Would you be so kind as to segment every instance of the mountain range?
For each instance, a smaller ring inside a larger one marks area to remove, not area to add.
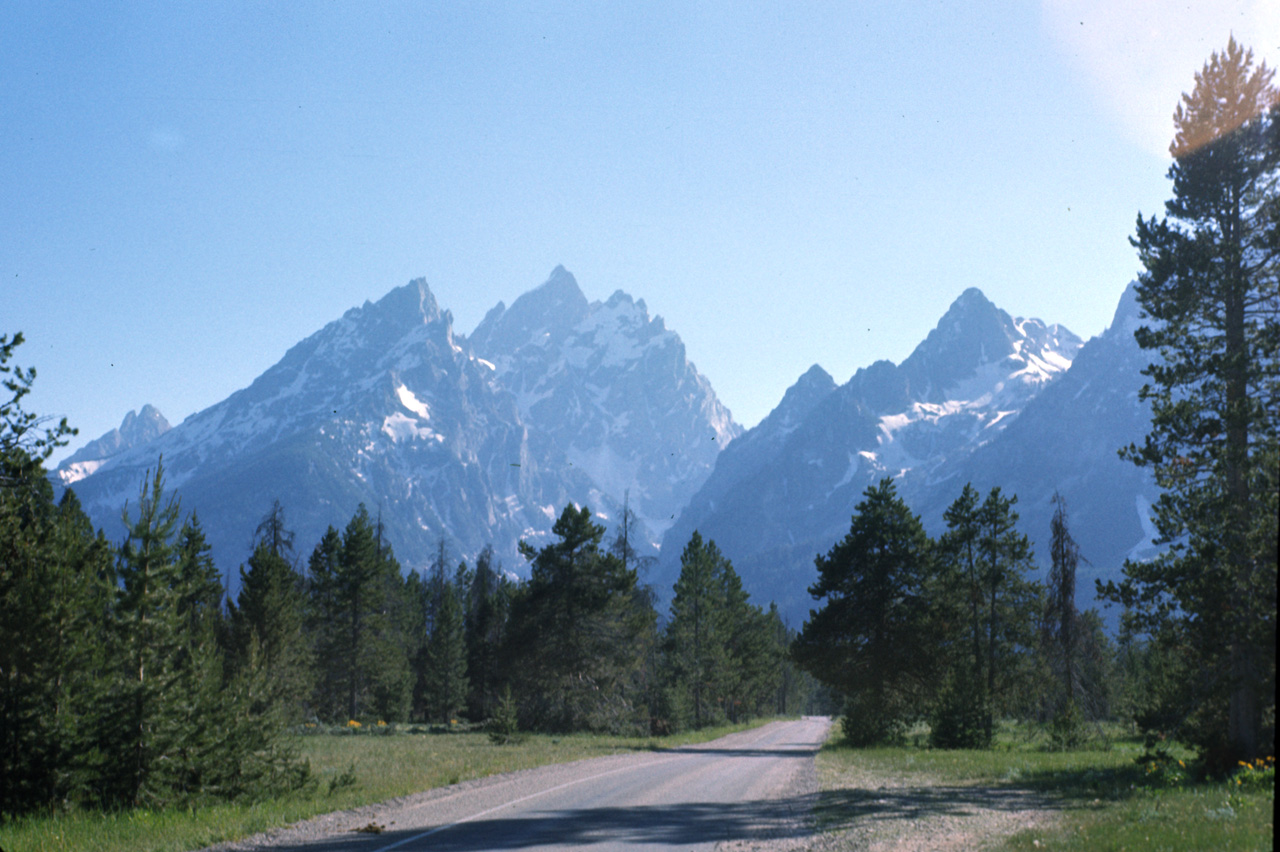
[[[166,483],[201,520],[219,564],[228,568],[247,559],[257,524],[278,498],[300,543],[308,549],[330,524],[341,529],[361,502],[378,518],[405,567],[428,565],[441,540],[456,557],[470,557],[490,543],[509,568],[521,569],[516,543],[545,544],[559,512],[570,501],[588,505],[607,523],[631,500],[641,521],[634,544],[656,546],[658,534],[712,469],[717,439],[726,444],[740,431],[661,319],[620,291],[605,304],[588,302],[570,273],[558,267],[544,284],[506,306],[496,306],[476,331],[474,343],[453,330],[451,313],[440,309],[425,280],[417,280],[350,311],[295,346],[247,387],[169,429],[129,445],[100,438],[56,469],[57,484],[74,487],[89,515],[111,535],[120,534],[120,508],[136,497],[145,475],[163,458]]]
[[[516,543],[543,544],[566,502],[590,505],[599,520],[613,528],[625,507],[636,514],[633,546],[659,557],[647,579],[661,596],[677,577],[679,554],[695,528],[731,558],[755,600],[776,602],[795,625],[807,615],[814,557],[841,539],[865,487],[888,475],[933,534],[942,531],[942,513],[966,482],[1019,495],[1020,528],[1034,541],[1047,541],[1050,499],[1056,490],[1065,497],[1087,566],[1079,575],[1081,602],[1090,601],[1093,577],[1116,576],[1125,557],[1152,553],[1148,509],[1156,490],[1140,470],[1117,458],[1116,449],[1144,435],[1149,417],[1137,397],[1144,357],[1132,339],[1139,312],[1130,287],[1107,331],[1086,343],[1061,326],[1009,316],[972,288],[962,294],[903,363],[875,362],[840,385],[817,364],[801,376],[762,422],[744,432],[693,364],[679,336],[639,300],[619,290],[604,302],[589,302],[570,273],[558,266],[541,286],[491,310],[469,336],[459,334],[422,279],[350,311],[299,343],[251,384],[173,427],[150,405],[64,461],[52,475],[58,486],[73,486],[92,518],[113,537],[121,533],[119,514],[162,455],[168,485],[199,518],[225,571],[247,559],[254,529],[277,498],[305,553],[330,524],[340,528],[362,501],[377,517],[406,568],[426,566],[442,540],[456,556],[468,558],[490,543],[510,570],[524,571]]]
[[[657,582],[663,587],[679,575],[678,550],[694,529],[717,542],[761,598],[774,601],[798,625],[812,604],[806,589],[817,577],[813,559],[842,539],[865,489],[885,476],[893,478],[900,494],[934,536],[944,531],[943,513],[968,482],[984,493],[994,486],[1018,497],[1019,529],[1034,542],[1047,543],[1054,491],[1065,497],[1073,532],[1087,561],[1078,573],[1077,595],[1082,609],[1094,599],[1094,578],[1118,576],[1125,557],[1153,554],[1148,511],[1157,491],[1144,472],[1117,457],[1117,449],[1145,435],[1150,417],[1137,398],[1145,358],[1133,338],[1139,310],[1130,287],[1106,332],[1085,343],[1061,326],[1010,317],[973,288],[961,294],[923,342],[899,366],[883,360],[860,370],[840,387],[817,365],[800,377],[773,412],[722,452],[714,471],[664,538]]]

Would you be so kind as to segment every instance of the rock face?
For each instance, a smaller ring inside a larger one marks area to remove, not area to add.
[[[619,293],[606,305],[588,305],[568,273],[558,269],[546,284],[521,298],[509,311],[496,307],[475,334],[496,361],[488,360],[452,328],[452,316],[439,308],[425,281],[417,280],[346,314],[301,342],[247,387],[143,444],[112,455],[85,476],[64,465],[55,475],[63,484],[73,484],[90,515],[114,537],[120,533],[119,509],[136,498],[145,473],[163,456],[167,486],[179,495],[184,510],[196,510],[224,572],[247,558],[253,531],[274,500],[281,500],[304,556],[330,525],[341,528],[361,502],[382,519],[386,536],[406,567],[426,565],[441,537],[458,556],[470,556],[491,543],[510,568],[524,568],[515,548],[521,538],[540,546],[566,502],[588,503],[607,519],[629,492],[650,511],[683,500],[671,483],[672,458],[685,453],[690,437],[665,438],[654,400],[670,402],[674,421],[686,415],[690,433],[723,438],[686,470],[685,488],[696,488],[710,471],[716,448],[738,432],[737,426],[684,357],[683,344],[628,297]],[[624,455],[627,431],[647,425],[659,433]],[[534,358],[541,353],[552,376],[538,377]],[[544,390],[562,410],[536,405]],[[564,313],[576,294],[579,313]],[[714,419],[698,425],[698,410]]]
[[[666,329],[660,317],[650,318],[645,303],[617,290],[606,302],[588,303],[571,274],[559,266],[544,285],[520,297],[508,310],[502,303],[489,312],[470,338],[477,354],[495,365],[497,383],[514,393],[524,423],[549,439],[574,468],[589,476],[600,493],[615,502],[629,492],[629,505],[653,536],[663,533],[711,471],[718,453],[742,431],[691,362],[678,335]]]
[[[738,568],[747,587],[761,600],[775,600],[796,625],[807,615],[815,554],[824,553],[847,532],[850,517],[868,485],[890,476],[913,507],[948,505],[963,485],[962,464],[985,447],[989,466],[983,471],[1002,484],[998,443],[1040,394],[1067,373],[1082,343],[1071,331],[1033,319],[1014,319],[990,303],[977,289],[969,289],[958,298],[928,336],[899,366],[883,360],[861,370],[838,388],[820,368],[811,368],[788,392],[776,410],[723,452],[712,475],[664,538],[658,584],[668,587],[678,572],[677,556],[694,529],[714,540]]]

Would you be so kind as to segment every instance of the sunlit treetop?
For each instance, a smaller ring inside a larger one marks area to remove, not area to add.
[[[1275,72],[1264,61],[1253,67],[1253,49],[1245,49],[1231,37],[1223,53],[1214,52],[1202,71],[1195,73],[1196,84],[1192,92],[1184,95],[1174,114],[1176,134],[1169,151],[1178,160],[1235,130],[1280,102],[1280,93],[1271,83]]]

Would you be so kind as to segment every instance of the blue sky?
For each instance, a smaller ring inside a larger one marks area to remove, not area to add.
[[[509,303],[563,263],[595,300],[623,288],[664,318],[740,422],[753,426],[812,362],[842,381],[877,358],[904,359],[962,290],[975,285],[1011,314],[1061,322],[1086,338],[1103,330],[1138,263],[1128,241],[1136,215],[1162,211],[1173,108],[1204,62],[1232,33],[1274,67],[1280,59],[1280,3],[1047,0],[999,3],[748,3],[80,4],[5,2],[0,12],[0,331],[26,333],[18,361],[40,372],[28,409],[66,417],[82,430],[71,449],[117,425],[125,412],[153,402],[174,423],[244,387],[296,342],[355,305],[423,275],[464,334],[500,299]]]

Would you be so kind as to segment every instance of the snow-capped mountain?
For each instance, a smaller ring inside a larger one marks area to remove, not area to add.
[[[605,501],[616,501],[629,492],[630,506],[654,537],[662,534],[710,473],[718,454],[742,431],[688,358],[682,340],[657,317],[650,318],[645,303],[617,290],[606,302],[588,302],[571,273],[558,266],[543,285],[517,299],[509,309],[501,303],[490,311],[469,339],[477,354],[495,365],[497,383],[514,393],[523,420],[533,430],[550,437],[572,466],[588,475]],[[589,504],[601,505],[599,496]]]
[[[1083,609],[1094,604],[1094,579],[1118,578],[1125,558],[1146,559],[1158,553],[1149,510],[1159,494],[1150,473],[1118,457],[1119,448],[1141,441],[1150,428],[1150,407],[1138,399],[1138,389],[1146,382],[1141,372],[1154,355],[1139,349],[1132,332],[1143,322],[1132,284],[1123,294],[1110,327],[1080,348],[1069,370],[1039,393],[998,437],[965,456],[957,456],[926,478],[906,477],[902,494],[934,534],[943,530],[942,514],[966,481],[984,492],[995,486],[1018,497],[1019,529],[1036,543],[1040,564],[1047,565],[1047,549],[1054,491],[1065,497],[1070,525],[1085,561],[1077,573],[1077,605]]]
[[[121,505],[136,498],[145,472],[162,453],[168,487],[179,494],[184,510],[196,510],[214,547],[215,558],[225,570],[247,558],[253,530],[275,499],[281,500],[301,547],[309,550],[330,524],[342,528],[361,501],[383,521],[387,536],[406,565],[423,564],[441,536],[467,555],[492,542],[511,564],[519,537],[538,541],[566,501],[590,489],[590,482],[553,456],[534,450],[512,396],[491,384],[492,367],[475,357],[453,331],[450,313],[440,310],[424,280],[395,289],[377,303],[364,303],[301,342],[249,386],[188,419],[146,445],[112,457],[74,487],[93,518],[115,535]]]
[[[441,310],[423,279],[348,312],[298,344],[250,385],[147,442],[98,461],[93,470],[63,465],[54,479],[73,486],[91,516],[113,538],[121,534],[120,508],[136,500],[146,471],[163,455],[167,485],[200,520],[225,572],[248,557],[254,528],[277,498],[282,502],[304,558],[330,524],[341,529],[361,502],[382,520],[386,536],[405,566],[425,566],[442,537],[456,555],[467,558],[491,543],[509,568],[523,569],[515,547],[522,538],[538,547],[566,502],[585,503],[607,522],[629,493],[636,508],[678,510],[680,478],[695,488],[709,472],[716,451],[739,430],[686,358],[680,339],[623,293],[604,304],[588,305],[570,274],[559,268],[546,284],[516,301],[510,310],[497,306],[476,332],[491,360],[453,329],[451,314]],[[536,375],[536,355],[545,357],[546,376]],[[694,433],[709,446],[691,451]],[[563,410],[537,404],[551,397]],[[653,430],[640,442],[635,429]],[[520,337],[523,322],[533,331]]]
[[[905,483],[923,482],[947,492],[948,466],[996,440],[1043,389],[1068,370],[1082,342],[1067,329],[1032,319],[1015,319],[989,302],[977,289],[969,289],[958,298],[928,336],[900,366],[883,360],[858,371],[845,385],[832,389],[829,377],[817,367],[809,371],[792,387],[774,412],[723,452],[711,477],[663,539],[662,584],[678,572],[677,556],[695,528],[716,542],[738,568],[748,588],[761,599],[774,599],[797,624],[808,610],[807,587],[813,578],[813,556],[828,549],[847,532],[850,517],[867,486],[888,475]]]
[[[152,405],[146,404],[137,412],[130,411],[126,414],[120,426],[109,431],[98,438],[86,444],[63,461],[57,469],[57,478],[61,483],[70,484],[90,475],[108,459],[123,452],[148,443],[166,432],[171,428],[165,417]]]
[[[1154,553],[1148,509],[1157,492],[1148,476],[1115,454],[1149,430],[1149,412],[1136,397],[1148,359],[1131,337],[1140,315],[1131,287],[1107,331],[1085,344],[1063,327],[1011,317],[973,289],[962,294],[905,362],[874,362],[840,386],[816,364],[797,380],[770,415],[743,434],[688,358],[682,342],[639,301],[620,291],[604,302],[589,302],[569,273],[558,267],[543,285],[488,313],[469,339],[456,333],[423,280],[346,313],[297,345],[249,386],[173,428],[150,405],[66,460],[53,475],[56,483],[73,485],[95,522],[117,539],[123,503],[136,501],[145,474],[163,453],[167,484],[204,523],[218,564],[228,573],[248,556],[252,533],[274,499],[281,499],[304,557],[328,525],[343,526],[361,501],[381,520],[403,564],[427,564],[441,536],[463,558],[492,543],[509,568],[524,569],[515,544],[522,538],[539,545],[566,502],[584,503],[609,525],[627,495],[652,537],[662,536],[662,559],[649,580],[665,595],[678,574],[678,556],[695,528],[733,560],[754,600],[775,600],[795,625],[809,610],[814,557],[840,540],[866,487],[888,475],[934,535],[943,529],[942,513],[967,482],[1019,495],[1020,529],[1039,544],[1046,540],[1054,490],[1066,496],[1073,530],[1087,560],[1078,575],[1080,606],[1091,603],[1093,577],[1116,577],[1124,558]]]

